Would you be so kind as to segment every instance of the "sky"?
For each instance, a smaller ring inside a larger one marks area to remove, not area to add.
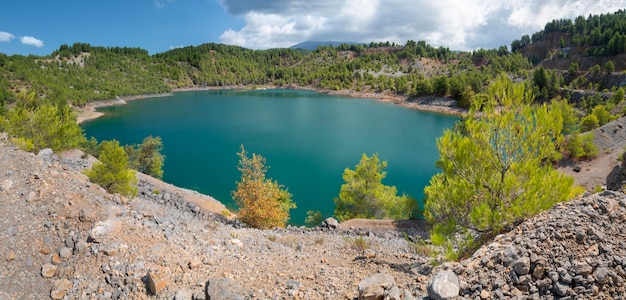
[[[138,47],[148,50],[151,54],[164,52],[177,47],[194,46],[210,42],[230,44],[253,49],[288,47],[304,41],[381,42],[387,41],[402,44],[409,40],[424,40],[432,45],[465,51],[483,48],[489,49],[510,45],[513,40],[542,29],[546,23],[554,19],[571,18],[582,15],[610,13],[626,8],[626,0],[91,0],[87,1],[69,0],[48,1],[36,0],[3,0],[0,4],[0,53],[28,55],[49,55],[62,44],[88,43],[94,46],[119,46]]]

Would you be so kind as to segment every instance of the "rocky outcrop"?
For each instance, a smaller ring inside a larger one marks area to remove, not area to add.
[[[441,268],[458,275],[460,287],[459,295],[465,298],[507,298],[523,296],[538,299],[566,297],[587,299],[594,298],[612,299],[622,297],[626,292],[624,283],[626,273],[626,195],[616,192],[606,191],[599,194],[589,195],[581,199],[558,205],[534,218],[523,223],[509,233],[497,236],[492,243],[481,248],[469,259],[458,263],[444,264]]]

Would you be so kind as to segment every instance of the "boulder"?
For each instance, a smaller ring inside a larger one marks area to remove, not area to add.
[[[45,161],[52,161],[53,151],[52,149],[48,148],[43,148],[45,149],[41,149],[38,153],[37,156],[41,158]]]
[[[339,224],[337,220],[331,217],[325,219],[322,225],[325,227],[332,229],[334,229],[338,228]]]
[[[73,286],[72,282],[67,279],[63,278],[65,279],[59,279],[54,282],[51,290],[50,297],[53,299],[63,299],[66,295],[67,292],[71,290]]]
[[[386,292],[388,293],[392,288],[396,287],[395,279],[391,275],[383,273],[378,273],[361,281],[358,286],[359,295],[358,300],[380,300],[384,299]]]
[[[454,272],[447,270],[445,271],[441,271],[437,273],[429,284],[427,288],[428,292],[428,297],[433,300],[447,299],[451,299],[459,296],[459,292],[460,290],[458,278]]]
[[[215,279],[210,279],[206,282],[205,291],[205,300],[242,300],[245,298],[236,294],[243,291],[240,285],[235,282],[227,278],[213,278]]]
[[[161,267],[157,267],[159,268],[151,269],[148,273],[148,284],[150,291],[153,295],[157,295],[161,291],[170,284],[169,273],[166,268]]]

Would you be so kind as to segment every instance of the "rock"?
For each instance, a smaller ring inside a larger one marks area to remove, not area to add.
[[[502,253],[502,257],[501,258],[502,262],[505,267],[510,265],[519,259],[519,255],[517,251],[513,245],[509,245]]]
[[[543,264],[539,263],[537,263],[534,268],[532,274],[533,278],[538,279],[544,278],[543,277],[545,273],[545,267]]]
[[[235,294],[243,291],[241,287],[236,283],[230,279],[226,278],[216,278],[214,279],[210,279],[206,282],[205,291],[205,300],[244,300],[244,297]]]
[[[396,286],[395,279],[391,275],[383,273],[378,273],[361,281],[358,286],[359,295],[358,300],[374,300],[383,299],[385,295],[385,291],[389,291]]]
[[[41,275],[46,278],[50,278],[54,276],[55,275],[58,267],[50,263],[47,263],[43,265],[41,269]]]
[[[573,264],[574,271],[576,274],[583,275],[588,275],[592,274],[593,269],[590,265],[585,262],[578,261],[574,261]]]
[[[525,275],[529,273],[530,271],[530,259],[527,257],[523,257],[517,260],[516,260],[513,266],[514,271],[519,275]]]
[[[575,166],[574,165],[572,169],[575,173],[576,171],[577,173],[581,171],[581,167],[580,165],[576,165]]]
[[[569,286],[565,284],[560,282],[556,282],[553,286],[553,290],[557,295],[562,297],[566,295],[568,290]]]
[[[14,260],[16,259],[16,255],[14,251],[9,251],[7,255],[6,260],[7,261],[9,262]]]
[[[428,293],[429,298],[434,300],[445,299],[450,299],[459,296],[459,283],[458,278],[454,272],[447,270],[445,271],[441,271],[437,273],[427,287]]]
[[[72,249],[67,247],[62,247],[59,252],[60,258],[65,259],[67,259],[71,257],[73,253]]]
[[[27,197],[26,196],[26,201],[29,202],[33,202],[39,199],[39,193],[38,193],[34,191],[30,191]]]
[[[198,257],[193,257],[188,263],[189,270],[190,269],[194,269],[200,266],[202,262],[200,258]]]
[[[296,280],[289,280],[286,282],[287,288],[287,289],[292,290],[298,290],[300,287],[300,282]]]
[[[151,269],[148,273],[148,284],[150,291],[153,295],[157,295],[161,291],[170,284],[169,273],[164,267],[157,267],[159,268]]]
[[[83,208],[80,213],[79,216],[79,220],[82,222],[91,222],[95,221],[96,217],[96,215],[93,209],[89,208]]]
[[[83,253],[87,252],[89,248],[89,244],[87,242],[83,241],[79,241],[75,243],[74,248],[75,252],[78,253]]]
[[[604,267],[600,267],[602,268],[597,268],[595,272],[593,272],[593,276],[599,284],[603,285],[609,282],[610,277],[608,268]]]
[[[328,218],[323,221],[323,226],[331,229],[335,229],[338,228],[339,224],[337,220],[331,217]]]
[[[179,290],[175,293],[174,300],[192,300],[193,294],[191,291],[185,289],[183,290]]]
[[[59,279],[54,281],[51,291],[50,295],[52,299],[63,299],[66,295],[66,293],[72,289],[73,285],[68,279],[62,278],[64,279]]]
[[[385,298],[383,299],[390,300],[402,300],[401,291],[397,286],[393,286],[386,294]]]
[[[53,155],[53,150],[49,148],[43,148],[45,149],[41,149],[38,153],[37,156],[48,162],[52,161]]]
[[[2,182],[0,185],[0,191],[2,191],[9,192],[13,186],[13,181],[11,179],[7,179],[3,181]]]
[[[58,253],[53,253],[52,257],[51,258],[51,263],[54,265],[58,265],[62,263],[61,259]]]
[[[243,247],[243,243],[238,239],[233,238],[229,240],[229,243],[232,245],[234,245],[238,247],[238,248],[242,248]]]
[[[90,230],[89,240],[96,243],[101,243],[106,239],[114,232],[115,226],[115,222],[111,220],[105,221],[99,221],[95,223],[91,231]]]

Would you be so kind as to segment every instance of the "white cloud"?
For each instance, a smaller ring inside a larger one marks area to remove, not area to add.
[[[22,44],[34,46],[40,48],[44,46],[44,42],[43,41],[31,36],[22,36],[24,37],[20,37],[20,41]]]
[[[182,48],[185,46],[181,45],[170,45],[169,50],[178,49],[178,48]]]
[[[166,5],[170,4],[175,0],[154,0],[153,2],[155,6],[159,9],[163,9]]]
[[[408,0],[319,0],[315,1],[301,0],[219,0],[226,12],[243,19],[247,25],[240,29],[229,29],[220,36],[222,43],[239,45],[250,48],[263,48],[286,47],[306,40],[360,42],[385,41],[404,43],[408,40],[424,40],[436,46],[445,46],[455,50],[468,50],[480,48],[493,48],[503,45],[508,45],[523,34],[531,34],[542,29],[545,24],[553,19],[568,18],[584,15],[613,12],[626,6],[626,0],[554,0],[550,1],[538,0]]]
[[[12,34],[7,32],[4,32],[0,31],[0,42],[9,42],[13,39],[16,37]]]

